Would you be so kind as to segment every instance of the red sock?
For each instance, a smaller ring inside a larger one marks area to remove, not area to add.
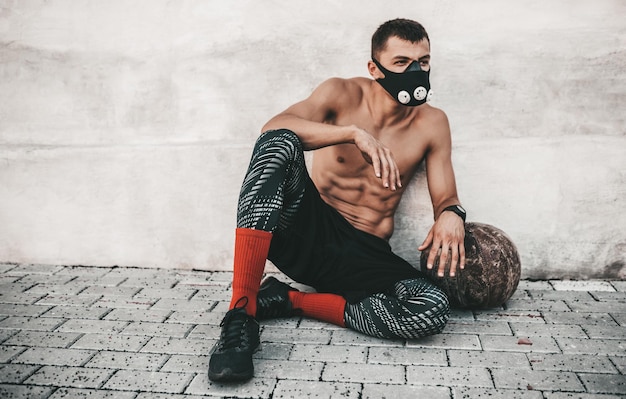
[[[345,327],[344,315],[346,300],[341,296],[335,294],[319,293],[309,293],[294,291],[289,291],[288,295],[294,309],[301,309],[304,316],[310,317],[315,319],[332,323],[340,326]]]
[[[234,268],[232,288],[232,297],[229,309],[233,309],[236,305],[241,306],[246,302],[243,300],[238,303],[241,298],[246,297],[248,302],[245,305],[246,312],[252,316],[256,316],[257,297],[267,258],[272,237],[272,233],[261,230],[242,228],[237,228],[236,231],[234,257]]]

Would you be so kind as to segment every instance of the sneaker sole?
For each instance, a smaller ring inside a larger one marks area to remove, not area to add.
[[[212,372],[209,368],[208,373],[208,377],[210,381],[217,382],[241,382],[249,380],[254,377],[254,369],[252,369],[237,373],[234,373],[231,368],[227,368],[219,372]],[[255,353],[262,349],[260,343],[252,353]]]
[[[208,373],[209,380],[216,382],[241,382],[249,380],[254,376],[254,370],[248,371],[241,373],[233,373],[231,369],[226,369],[219,373],[214,373],[210,371]]]

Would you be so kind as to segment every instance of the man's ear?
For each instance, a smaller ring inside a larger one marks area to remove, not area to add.
[[[368,60],[368,70],[371,76],[375,79],[384,78],[384,75],[372,60]]]

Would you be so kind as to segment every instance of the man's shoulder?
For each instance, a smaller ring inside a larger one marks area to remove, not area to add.
[[[320,84],[313,93],[313,97],[323,100],[325,103],[337,108],[343,108],[348,107],[352,104],[358,104],[367,93],[368,79],[362,78],[342,78],[334,77],[328,79]]]
[[[426,104],[422,106],[422,109],[415,115],[418,116],[414,119],[414,123],[419,124],[427,124],[431,129],[439,127],[446,128],[450,125],[446,114],[442,109],[429,105],[431,104]]]
[[[348,78],[332,77],[323,82],[319,87],[326,87],[330,89],[351,90],[355,90],[362,91],[366,89],[369,85],[371,81],[370,79],[359,77]]]
[[[440,108],[435,107],[427,103],[423,110],[424,112],[424,116],[430,119],[437,121],[447,121],[447,116],[445,112]]]

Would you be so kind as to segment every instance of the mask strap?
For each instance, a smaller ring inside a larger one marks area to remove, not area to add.
[[[375,64],[382,72],[386,74],[386,73],[390,72],[385,68],[374,58],[372,58],[372,60]]]

